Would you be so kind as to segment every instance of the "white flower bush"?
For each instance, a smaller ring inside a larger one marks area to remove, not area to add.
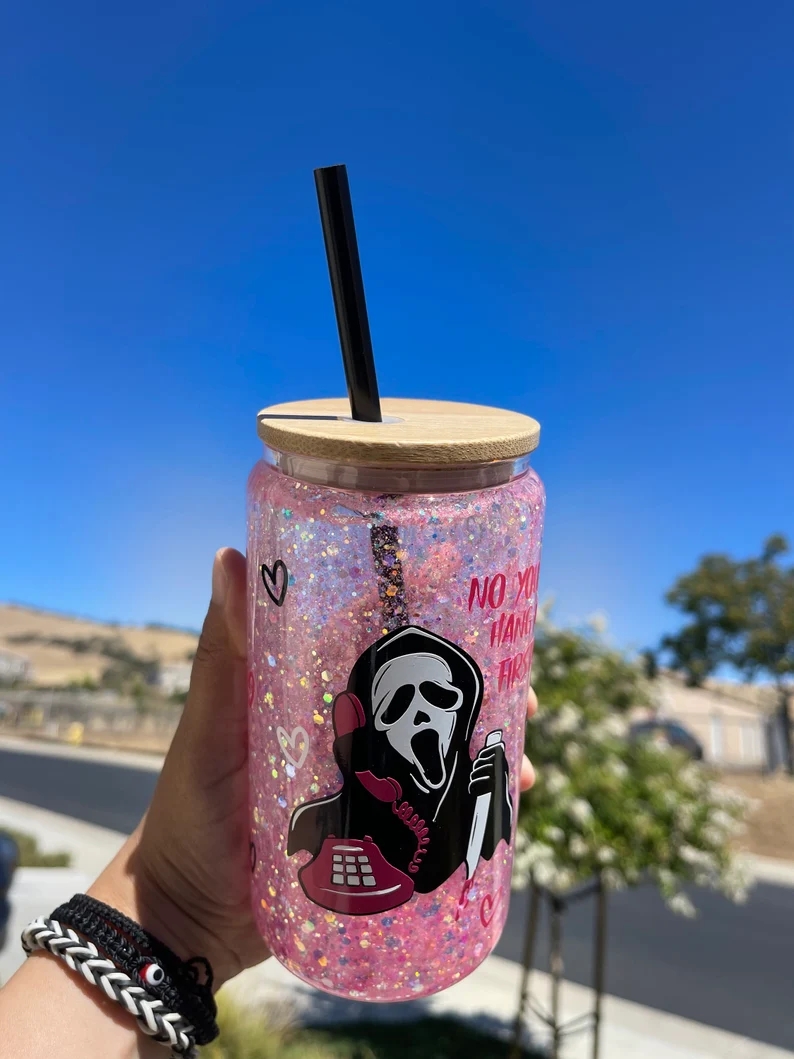
[[[574,822],[582,827],[586,827],[592,818],[593,814],[592,808],[588,801],[582,798],[574,798],[566,806],[567,812]]]
[[[628,738],[628,708],[650,702],[649,690],[638,668],[621,654],[607,647],[591,627],[583,632],[554,628],[545,616],[538,617],[532,678],[541,704],[537,715],[528,727],[526,747],[538,774],[535,788],[521,799],[513,885],[523,886],[532,878],[538,885],[560,893],[600,873],[607,887],[615,891],[651,878],[674,913],[692,917],[696,909],[682,887],[691,883],[717,889],[734,901],[744,901],[750,881],[732,851],[732,841],[741,830],[749,804],[740,794],[720,786],[706,767],[687,760],[682,753],[648,741],[634,742]]]
[[[569,854],[576,860],[580,860],[587,856],[590,851],[589,845],[581,835],[574,834],[571,838],[568,844]]]
[[[668,907],[674,912],[688,918],[694,918],[696,914],[695,906],[686,894],[677,891],[668,901]]]

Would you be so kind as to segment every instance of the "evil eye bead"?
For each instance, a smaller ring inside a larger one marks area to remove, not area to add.
[[[141,978],[145,985],[150,986],[159,986],[163,981],[165,977],[165,973],[161,967],[157,964],[152,962],[144,966],[141,972]]]

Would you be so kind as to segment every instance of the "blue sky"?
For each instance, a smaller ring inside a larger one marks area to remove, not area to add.
[[[214,548],[244,542],[244,480],[258,453],[254,412],[273,401],[344,392],[311,169],[342,161],[349,167],[382,393],[499,403],[535,415],[544,427],[536,463],[550,497],[541,590],[555,595],[561,621],[604,610],[619,643],[644,646],[676,623],[660,600],[666,587],[707,549],[749,554],[772,531],[792,532],[794,188],[794,9],[790,4],[585,2],[298,3],[179,0],[106,5],[34,3],[8,10],[1,46],[4,238],[0,266],[0,473],[6,509],[0,523],[0,597],[104,618],[200,624]]]

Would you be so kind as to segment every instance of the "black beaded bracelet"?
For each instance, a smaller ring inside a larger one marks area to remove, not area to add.
[[[183,961],[166,945],[135,922],[113,908],[84,894],[77,894],[54,911],[50,918],[72,929],[91,942],[114,963],[117,968],[139,981],[149,994],[162,1001],[167,1009],[178,1012],[192,1024],[196,1044],[203,1045],[215,1039],[219,1032],[216,1020],[217,1009],[212,992],[213,974],[209,961],[202,956]]]

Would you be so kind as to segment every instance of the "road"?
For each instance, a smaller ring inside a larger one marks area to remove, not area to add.
[[[682,920],[668,912],[653,889],[646,887],[611,896],[609,906],[607,965],[607,992],[620,997],[794,1051],[794,1006],[792,1002],[792,949],[794,945],[794,889],[759,883],[746,906],[737,907],[718,896],[701,890],[691,894],[701,913],[697,921]],[[77,759],[16,752],[4,749],[0,751],[0,796],[8,797],[123,832],[132,831],[148,802],[156,781],[155,772]],[[580,983],[590,984],[592,904],[586,901],[568,912],[564,924],[565,977]],[[528,895],[513,894],[507,925],[496,952],[509,960],[520,961]],[[540,951],[547,950],[547,935],[541,922]],[[547,970],[545,955],[537,965]]]

